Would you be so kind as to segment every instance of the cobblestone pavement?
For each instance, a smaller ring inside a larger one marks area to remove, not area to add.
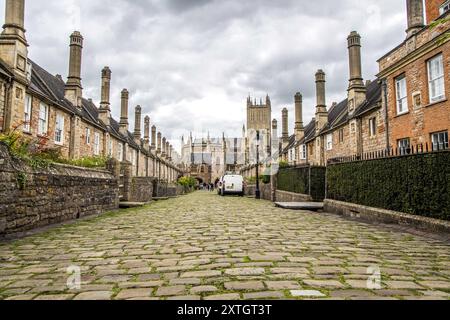
[[[264,299],[450,299],[450,248],[449,244],[379,227],[342,219],[333,215],[277,209],[269,202],[237,197],[224,198],[204,192],[198,192],[190,195],[152,204],[144,208],[118,212],[64,226],[14,242],[0,244],[0,299],[29,299],[44,300],[67,299],[81,300],[86,299]],[[79,266],[81,270],[81,289],[68,289],[68,266]],[[378,267],[382,273],[381,290],[369,290],[367,284],[370,272],[375,280]]]

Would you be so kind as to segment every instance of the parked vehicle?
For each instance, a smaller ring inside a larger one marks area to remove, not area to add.
[[[244,180],[243,176],[230,174],[231,175],[224,175],[220,180],[218,184],[218,194],[222,196],[229,195],[235,195],[244,196]]]

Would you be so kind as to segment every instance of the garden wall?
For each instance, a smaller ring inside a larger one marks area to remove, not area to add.
[[[118,181],[110,172],[62,165],[52,165],[45,169],[33,169],[24,163],[11,157],[6,146],[0,143],[0,238],[11,234],[87,216],[99,214],[119,208],[119,194]]]
[[[327,172],[327,198],[333,200],[389,210],[415,215],[445,220],[450,220],[450,151],[437,152],[384,158],[371,160],[349,162],[329,165]]]

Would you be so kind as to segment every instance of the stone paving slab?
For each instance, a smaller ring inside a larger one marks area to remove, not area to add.
[[[388,228],[344,219],[334,215],[280,209],[265,201],[246,198],[223,198],[213,194],[198,192],[184,197],[155,202],[143,207],[128,209],[59,227],[15,241],[0,243],[0,299],[25,300],[169,300],[312,299],[403,299],[407,300],[450,299],[450,243]],[[80,271],[82,286],[78,289],[69,289],[67,285],[69,266]],[[367,287],[377,275],[381,276],[378,289]]]

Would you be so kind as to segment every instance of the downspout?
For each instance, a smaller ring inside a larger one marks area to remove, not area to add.
[[[5,105],[4,114],[3,127],[3,131],[6,132],[10,130],[11,124],[10,114],[11,115],[10,109],[11,111],[12,97],[12,77],[11,79],[10,77],[8,82],[5,86]]]
[[[387,83],[386,78],[384,78],[380,81],[382,81],[382,87],[384,99],[385,122],[386,134],[386,149],[389,150],[390,148],[390,142],[389,135],[390,137],[389,128],[389,121],[388,116],[389,118],[388,109],[388,104],[387,87]]]

